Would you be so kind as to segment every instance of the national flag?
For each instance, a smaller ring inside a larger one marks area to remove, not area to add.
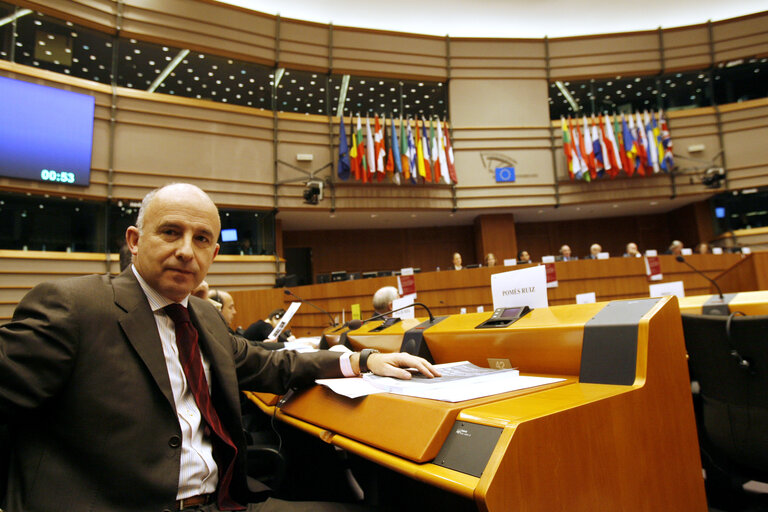
[[[410,121],[407,121],[407,130],[408,148],[407,152],[409,163],[408,162],[409,168],[410,178],[413,183],[417,183],[418,171],[418,152],[417,147],[421,147],[415,143]],[[418,129],[417,134],[418,136]]]
[[[564,116],[561,116],[561,121],[562,141],[563,149],[566,159],[566,166],[569,177],[572,181],[574,180],[573,161],[570,133],[569,133]]]
[[[660,119],[661,111],[660,110],[656,116],[653,112],[650,113],[651,121],[651,130],[653,134],[656,147],[656,153],[658,160],[659,169],[662,170],[662,166],[664,157],[664,149],[661,134],[660,123]]]
[[[390,122],[391,132],[391,136],[390,145],[388,153],[388,161],[387,170],[394,173],[393,179],[397,184],[401,184],[401,177],[403,172],[402,167],[402,162],[400,152],[400,145],[394,123],[394,117],[391,116]]]
[[[574,120],[569,122],[571,129],[574,151],[574,172],[577,179],[582,179],[589,182],[591,179],[588,168],[584,159],[585,150],[584,145],[584,141],[578,125],[578,120]]]
[[[445,136],[443,132],[439,118],[436,121],[437,130],[438,152],[438,160],[440,165],[441,175],[446,185],[451,183],[447,162]]]
[[[595,159],[593,143],[586,115],[583,115],[583,125],[584,129],[583,133],[584,141],[584,148],[583,157],[589,170],[590,177],[593,179],[597,178],[597,168]]]
[[[358,149],[358,139],[357,134],[360,128],[360,119],[358,115],[357,129],[355,129],[351,115],[350,124],[352,125],[350,157],[351,168],[352,174],[356,180],[360,180],[360,155]]]
[[[418,174],[422,179],[426,180],[426,169],[424,163],[424,146],[422,143],[422,137],[421,132],[419,128],[419,123],[418,119],[415,120],[416,124],[415,128],[416,134],[416,158],[417,162]]]
[[[430,119],[430,127],[431,149],[431,154],[430,158],[433,168],[434,182],[439,184],[441,175],[441,163],[439,157],[439,143],[435,129],[433,119]]]
[[[636,165],[637,149],[631,129],[624,114],[622,114],[622,130],[624,145],[624,154],[627,160],[627,164],[625,170],[628,176],[632,177],[636,169]],[[630,123],[631,121],[631,115],[630,117]]]
[[[429,182],[433,182],[432,171],[432,167],[430,161],[430,156],[431,154],[429,138],[427,134],[426,127],[426,122],[422,116],[421,132],[421,136],[422,148],[425,171],[425,181]]]
[[[636,171],[642,176],[646,176],[646,171],[650,174],[651,169],[647,164],[647,140],[639,112],[635,115],[636,127],[632,121],[633,117],[630,113],[630,127],[632,128],[637,148],[637,166]]]
[[[666,117],[662,112],[659,112],[661,127],[661,132],[662,142],[664,149],[664,155],[662,161],[662,168],[667,172],[671,172],[674,167],[673,144],[671,138]]]
[[[400,117],[400,151],[401,165],[403,176],[405,180],[409,180],[411,176],[410,171],[410,165],[408,155],[408,142],[406,133],[405,128],[405,123],[402,117]]]
[[[614,178],[618,175],[620,168],[620,160],[617,147],[617,143],[610,120],[610,117],[607,113],[604,119],[600,113],[599,120],[607,153],[607,158],[610,168],[609,175]]]
[[[658,153],[658,149],[655,135],[654,135],[650,117],[647,109],[644,113],[644,124],[647,142],[647,159],[648,167],[653,169],[654,173],[660,172]]]
[[[599,130],[593,115],[592,117],[592,125],[591,127],[593,147],[593,152],[595,159],[595,165],[598,176],[602,177],[605,173],[605,153],[606,153],[604,144],[601,139]]]
[[[617,148],[619,159],[620,167],[625,173],[629,175],[629,163],[624,146],[624,134],[619,116],[614,114],[613,119],[613,129],[616,140]]]
[[[376,172],[376,157],[375,150],[376,152],[375,144],[370,124],[370,119],[367,115],[366,120],[366,139],[368,171],[366,174],[370,174],[369,178],[372,182],[374,176],[373,176]]]
[[[385,163],[386,155],[384,137],[382,127],[380,123],[378,114],[375,114],[374,137],[374,150],[376,165],[376,171],[378,174],[378,181],[382,181],[385,170]]]
[[[448,173],[451,182],[455,184],[458,183],[457,177],[455,169],[455,164],[454,155],[449,135],[449,128],[447,122],[444,125],[445,129],[444,133],[445,139],[445,145],[446,161]]]
[[[346,132],[344,124],[344,120],[343,115],[340,116],[339,135],[339,150],[338,171],[338,175],[340,179],[345,181],[349,179],[350,175],[351,165]]]

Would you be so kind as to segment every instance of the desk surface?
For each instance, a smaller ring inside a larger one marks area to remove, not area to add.
[[[724,294],[724,301],[727,305],[730,312],[736,311],[740,311],[748,315],[768,315],[768,290],[761,291],[741,292],[733,294]],[[681,313],[694,314],[702,314],[706,305],[712,304],[718,299],[718,295],[697,295],[679,299],[680,309]]]

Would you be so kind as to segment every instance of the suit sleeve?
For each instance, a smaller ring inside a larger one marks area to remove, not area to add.
[[[44,283],[31,290],[18,305],[10,322],[0,326],[0,423],[26,410],[34,409],[58,393],[71,371],[78,348],[77,310],[67,288],[59,283]]]
[[[324,350],[308,353],[300,353],[290,350],[277,351],[265,349],[250,343],[242,337],[232,336],[234,347],[238,380],[241,390],[261,391],[281,394],[292,388],[301,388],[311,386],[315,379],[343,377],[339,360],[341,353]]]

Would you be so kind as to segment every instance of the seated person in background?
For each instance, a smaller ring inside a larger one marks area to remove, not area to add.
[[[497,263],[495,255],[492,253],[488,253],[485,258],[485,265],[488,267],[496,266]]]
[[[643,256],[640,253],[636,244],[632,242],[631,242],[626,245],[626,251],[623,255],[623,257],[639,257]]]
[[[278,308],[271,312],[266,319],[252,323],[243,333],[243,337],[251,341],[260,342],[266,340],[269,335],[278,324],[279,320],[284,316],[286,311],[282,308]],[[278,337],[277,342],[283,343],[295,339],[287,328]]]
[[[598,258],[598,254],[602,252],[602,248],[600,244],[595,243],[591,245],[590,249],[590,253],[587,257],[587,259],[596,259]]]
[[[527,250],[522,250],[518,252],[517,260],[517,264],[526,264],[531,263],[531,258]]]
[[[395,299],[399,298],[399,294],[398,289],[392,286],[386,286],[379,289],[374,293],[372,301],[374,311],[376,315],[387,313],[393,309],[392,304]]]
[[[682,242],[678,240],[674,240],[670,245],[665,254],[668,254],[676,256],[681,255],[683,247],[684,247]]]
[[[221,313],[222,303],[212,299],[208,296],[210,292],[208,283],[204,280],[192,291],[192,295],[193,295],[206,300],[210,303]]]
[[[213,301],[221,304],[221,308],[220,311],[228,327],[232,329],[231,325],[235,315],[237,313],[232,296],[227,292],[214,289],[209,291],[208,298]]]
[[[579,258],[572,255],[571,248],[567,245],[562,245],[559,251],[559,255],[555,257],[555,261],[571,261],[576,260]]]
[[[463,268],[462,263],[462,258],[460,254],[461,253],[456,252],[453,254],[452,263],[452,269],[456,270],[460,270]]]
[[[709,244],[703,242],[698,244],[693,252],[697,254],[711,254],[712,252],[710,247]]]

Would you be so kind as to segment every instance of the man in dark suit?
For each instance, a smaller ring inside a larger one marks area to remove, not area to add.
[[[229,332],[212,304],[189,294],[203,280],[218,250],[219,218],[215,205],[203,191],[191,185],[173,184],[146,195],[136,225],[127,229],[126,238],[134,263],[116,278],[95,275],[42,284],[30,291],[19,304],[10,323],[0,326],[0,423],[10,423],[12,451],[5,512],[96,511],[111,512],[181,510],[200,504],[205,511],[286,509],[282,503],[247,504],[245,441],[241,425],[239,387],[283,394],[289,388],[309,385],[317,378],[357,374],[367,366],[373,373],[409,378],[403,367],[415,367],[428,376],[437,374],[426,361],[407,354],[341,355],[327,351],[305,354],[264,350]],[[197,377],[191,377],[178,355],[191,346],[180,326],[198,332]],[[192,323],[176,315],[185,306]]]
[[[555,261],[571,261],[576,260],[579,258],[572,255],[571,248],[567,245],[563,245],[559,250],[559,255],[555,257]]]

